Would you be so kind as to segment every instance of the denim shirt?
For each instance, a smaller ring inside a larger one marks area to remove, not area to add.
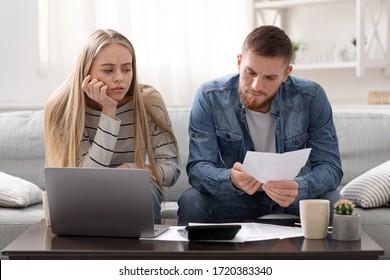
[[[247,151],[254,151],[254,145],[250,136],[246,121],[245,108],[238,94],[239,74],[235,74],[204,83],[197,92],[190,116],[189,131],[190,140],[187,170],[190,184],[201,192],[206,192],[219,196],[242,192],[234,187],[229,180],[230,173],[234,163],[243,161]],[[315,82],[298,78],[290,75],[280,87],[276,96],[271,105],[270,114],[276,121],[275,144],[277,154],[307,148],[312,148],[308,161],[294,180],[299,184],[296,201],[307,198],[314,198],[328,191],[336,189],[339,185],[343,175],[338,145],[338,140],[333,122],[331,106],[322,87]]]

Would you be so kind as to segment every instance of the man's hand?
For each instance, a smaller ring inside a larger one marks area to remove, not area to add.
[[[295,200],[295,199],[298,194],[298,183],[293,180],[284,180],[282,181],[269,181],[265,184],[262,187],[262,188],[270,198],[281,206],[283,207],[287,207],[291,205]]]
[[[260,189],[264,190],[269,197],[278,204],[283,207],[287,207],[294,203],[295,199],[298,194],[298,184],[293,180],[273,181],[269,181],[265,184],[263,184],[247,173],[242,169],[242,163],[236,162],[233,166],[230,178],[235,187],[250,195],[252,195]]]
[[[258,181],[250,175],[248,173],[244,172],[242,168],[242,164],[238,162],[236,162],[233,166],[231,173],[231,177],[230,178],[235,187],[250,195],[252,195],[258,191],[261,187],[262,183]]]

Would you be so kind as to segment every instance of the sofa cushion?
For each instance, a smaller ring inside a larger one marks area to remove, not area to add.
[[[365,208],[370,208],[379,207],[384,205],[390,201],[390,161],[388,161],[366,172],[360,176],[356,178],[347,184],[341,191],[343,197],[351,200],[358,206]]]
[[[24,207],[38,203],[42,202],[42,190],[34,184],[30,182],[14,176],[5,173],[0,171],[0,207]]]
[[[43,123],[43,110],[37,111],[26,111],[4,112],[0,113],[0,154],[1,158],[0,163],[0,171],[29,181],[33,183],[44,190],[44,185],[43,170],[45,158]]]
[[[23,208],[0,208],[0,250],[1,250],[33,225],[43,219],[44,216],[42,207],[42,203],[41,203]],[[2,258],[0,254],[0,259]]]
[[[189,120],[190,108],[168,108],[168,112],[170,116],[172,123],[172,127],[178,143],[180,159],[180,167],[181,173],[177,181],[173,187],[164,187],[164,201],[170,202],[174,202],[175,207],[177,207],[176,203],[183,191],[189,187],[188,178],[186,171],[186,166],[189,153],[189,141],[188,128]],[[171,206],[168,208],[172,210]],[[162,206],[164,209],[164,204]]]
[[[385,259],[390,259],[390,240],[389,236],[390,228],[390,206],[385,206],[374,208],[364,208],[356,207],[355,209],[358,214],[362,216],[362,230],[366,233],[377,243],[385,250],[385,255],[382,257]]]
[[[389,160],[390,160],[390,129],[390,114],[361,112],[357,113],[353,112],[334,112],[334,121],[337,133],[344,174],[341,184],[342,187],[365,172]],[[385,133],[377,133],[379,132],[387,132]]]

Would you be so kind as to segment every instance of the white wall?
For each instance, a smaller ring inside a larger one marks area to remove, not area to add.
[[[68,73],[64,70],[53,70],[45,76],[38,74],[38,19],[37,0],[16,0],[10,1],[0,0],[0,36],[1,40],[0,49],[0,59],[1,63],[0,72],[0,110],[26,108],[42,108],[44,103],[56,87],[65,80]],[[325,89],[332,103],[337,104],[366,104],[368,92],[372,90],[390,90],[390,79],[384,77],[381,71],[376,69],[368,70],[365,76],[357,79],[354,69],[327,70],[294,70],[294,74],[318,81]],[[312,36],[319,42],[323,40],[330,41],[325,37],[334,35],[326,33],[327,23],[319,30],[326,30],[319,32],[313,32]],[[317,18],[316,24],[323,23],[333,18],[310,14],[313,18]],[[235,64],[235,56],[225,58]],[[232,18],[232,20],[240,20],[240,18]],[[340,10],[339,15],[344,13]],[[237,39],[241,41],[242,37]]]
[[[38,19],[37,0],[12,0],[12,1],[0,0],[0,36],[1,40],[0,49],[0,82],[1,86],[0,93],[0,109],[9,109],[25,107],[37,108],[41,108],[50,94],[59,84],[65,77],[63,73],[60,74],[52,73],[46,76],[40,76],[37,71],[38,67]]]
[[[382,70],[376,69],[369,69],[364,77],[357,78],[355,69],[329,69],[325,70],[293,70],[293,74],[299,76],[314,80],[323,86],[327,94],[329,99],[332,104],[367,104],[368,100],[368,93],[371,91],[390,91],[390,79],[383,76]]]

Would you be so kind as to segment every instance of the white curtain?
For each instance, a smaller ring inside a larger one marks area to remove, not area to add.
[[[117,30],[129,38],[135,48],[138,66],[138,77],[140,82],[152,85],[158,89],[163,96],[167,106],[191,106],[196,88],[203,82],[210,79],[237,71],[236,62],[236,56],[241,50],[242,42],[247,34],[252,28],[252,0],[80,0],[40,0],[40,17],[47,17],[47,20],[40,20],[40,27],[41,49],[48,52],[46,56],[42,53],[40,63],[48,68],[48,72],[53,71],[57,73],[64,72],[68,75],[72,68],[78,53],[86,37],[97,28],[109,28]]]

